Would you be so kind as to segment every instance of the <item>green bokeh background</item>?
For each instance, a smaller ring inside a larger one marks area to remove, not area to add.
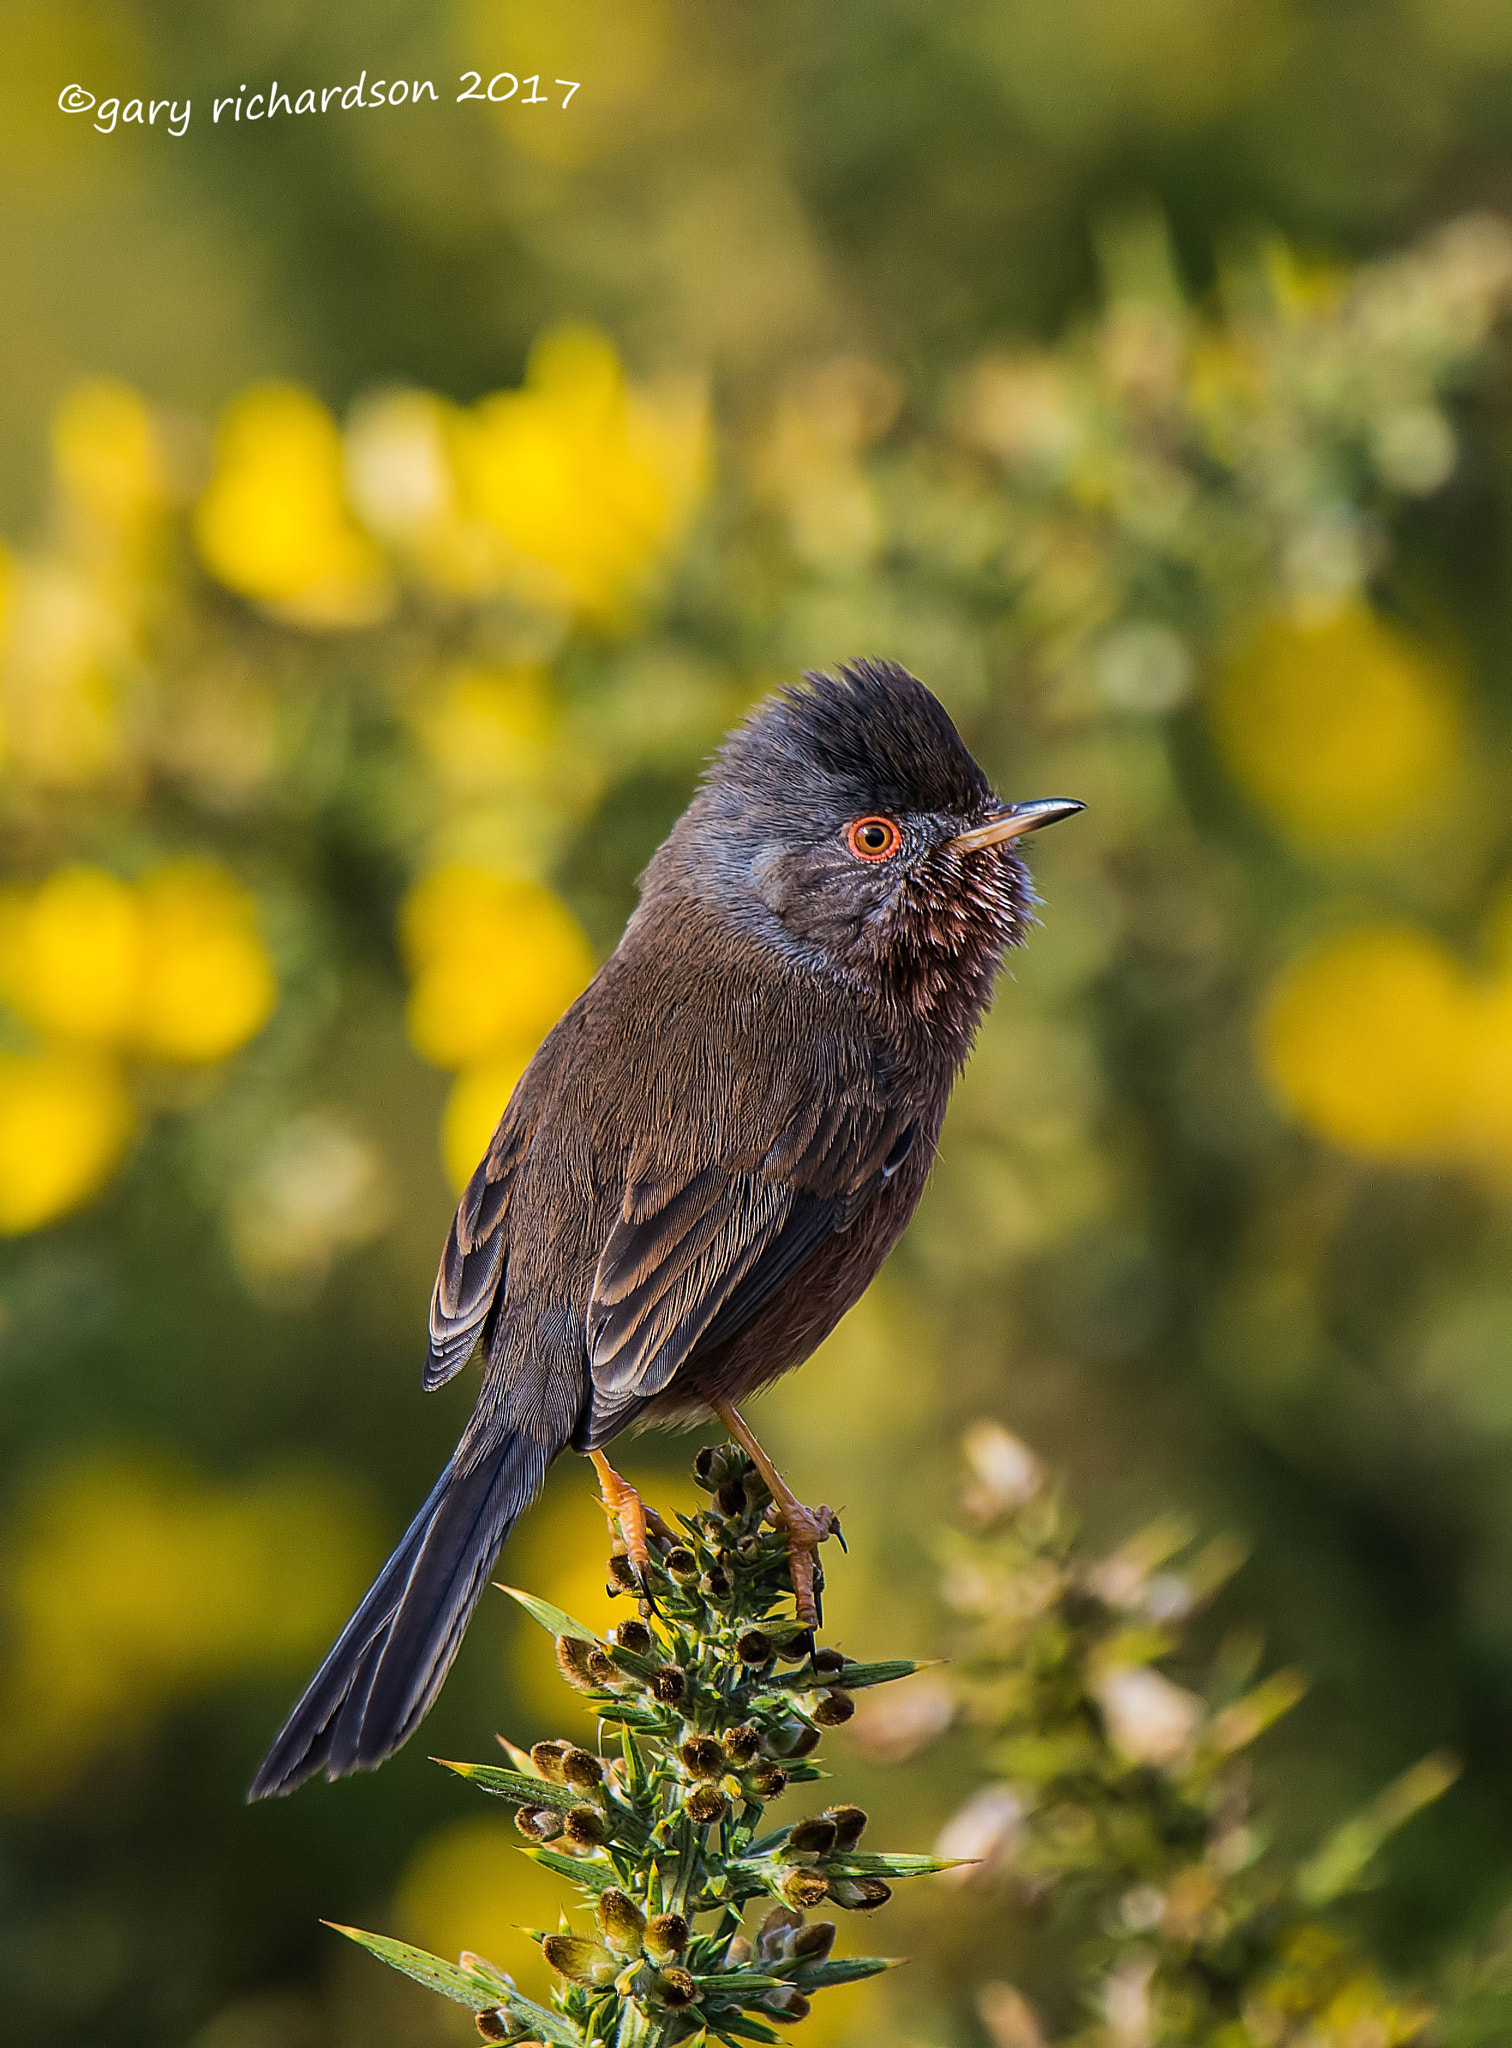
[[[23,543],[45,526],[48,421],[79,377],[118,376],[199,433],[253,379],[301,382],[340,416],[370,388],[416,384],[463,404],[520,381],[534,337],[564,319],[600,326],[635,375],[707,374],[717,479],[670,594],[630,624],[561,643],[552,658],[574,717],[603,720],[603,781],[546,866],[602,956],[633,901],[633,882],[728,717],[773,678],[863,652],[907,658],[942,693],[1006,794],[1079,794],[1092,811],[1033,849],[1045,923],[1005,984],[915,1228],[866,1305],[756,1416],[804,1496],[846,1504],[854,1556],[834,1567],[833,1620],[847,1649],[890,1655],[946,1648],[928,1533],[948,1512],[959,1429],[991,1411],[1064,1468],[1100,1536],[1172,1505],[1254,1539],[1255,1558],[1226,1601],[1316,1679],[1263,1766],[1278,1834],[1300,1842],[1434,1745],[1465,1757],[1462,1784],[1402,1840],[1366,1917],[1394,1969],[1425,1972],[1489,1925],[1512,1889],[1512,1214],[1504,1175],[1351,1158],[1286,1125],[1255,1071],[1252,1018],[1294,935],[1338,916],[1406,913],[1468,958],[1509,869],[1509,412],[1503,349],[1453,395],[1461,460],[1444,490],[1387,505],[1375,597],[1451,658],[1469,704],[1475,771],[1421,827],[1363,863],[1300,852],[1235,786],[1203,715],[1214,628],[1192,615],[1198,690],[1167,711],[1065,707],[999,585],[961,572],[954,595],[884,548],[861,565],[805,562],[751,518],[739,481],[793,377],[840,355],[882,364],[896,394],[888,505],[919,509],[907,450],[940,441],[961,374],[984,348],[1060,343],[1101,304],[1119,220],[1164,221],[1176,277],[1202,303],[1235,252],[1273,230],[1320,268],[1373,259],[1470,210],[1512,207],[1512,15],[1495,0],[943,0],[943,4],[508,6],[93,5],[0,6],[0,531]],[[470,1389],[419,1394],[425,1306],[452,1199],[435,1148],[445,1083],[407,1047],[394,911],[438,823],[403,780],[392,683],[424,635],[280,636],[222,593],[200,600],[314,709],[288,800],[207,818],[150,778],[125,802],[6,812],[6,859],[29,881],[65,857],[132,865],[147,849],[205,845],[252,877],[272,923],[286,1004],[209,1101],[168,1112],[92,1206],[4,1248],[0,1420],[16,1557],[25,1501],[84,1452],[180,1467],[209,1500],[282,1469],[312,1473],[350,1547],[337,1605],[400,1532],[456,1437]],[[26,2048],[92,2036],[125,2047],[278,2048],[459,2039],[455,2023],[318,1925],[412,1926],[426,1845],[476,1818],[476,1796],[424,1760],[559,1732],[540,1650],[487,1601],[425,1735],[379,1776],[248,1811],[241,1791],[321,1645],[311,1640],[164,1688],[37,1801],[14,1796],[0,1835],[0,2032]],[[346,1120],[381,1157],[390,1200],[383,1230],[294,1297],[252,1290],[228,1247],[226,1196],[274,1115],[314,1107]],[[971,1982],[1035,1967],[1033,1935],[997,1901],[899,1903],[885,1945],[920,1957],[887,2000],[811,2023],[814,2041],[979,2043]],[[881,1846],[924,1846],[974,1780],[971,1755],[948,1744],[889,1770],[837,1742],[845,1793],[873,1807]],[[210,103],[243,83],[348,84],[361,72],[434,77],[438,105],[216,127]],[[553,1591],[593,1552],[587,1474],[568,1461],[505,1572]],[[525,66],[582,80],[578,113],[453,103],[461,72]],[[57,112],[66,83],[194,101],[182,140]],[[687,1447],[648,1440],[628,1451],[631,1473],[675,1493]],[[1162,618],[1186,630],[1181,589],[1158,594]]]

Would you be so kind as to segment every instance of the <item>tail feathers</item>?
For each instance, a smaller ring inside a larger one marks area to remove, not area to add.
[[[323,1769],[330,1778],[377,1767],[406,1741],[434,1702],[510,1526],[540,1487],[550,1457],[544,1446],[518,1435],[480,1462],[463,1468],[454,1457],[299,1701],[249,1789],[250,1800],[288,1792]]]

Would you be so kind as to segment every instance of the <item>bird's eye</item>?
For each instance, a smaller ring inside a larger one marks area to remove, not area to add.
[[[855,821],[847,828],[846,841],[849,850],[856,858],[870,862],[884,861],[892,857],[902,845],[902,833],[894,820],[881,816],[869,816]]]

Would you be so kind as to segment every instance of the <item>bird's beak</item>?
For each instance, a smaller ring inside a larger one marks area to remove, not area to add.
[[[1081,812],[1086,807],[1081,801],[1066,799],[1042,799],[1010,805],[992,820],[952,839],[948,844],[955,851],[968,852],[1008,841]]]

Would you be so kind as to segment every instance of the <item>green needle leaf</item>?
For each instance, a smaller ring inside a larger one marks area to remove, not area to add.
[[[611,1864],[566,1856],[542,1846],[528,1848],[524,1851],[532,1860],[596,1894],[620,1882]]]
[[[582,1802],[582,1794],[570,1787],[495,1766],[437,1758],[430,1759],[491,1794],[505,1799],[519,1807],[549,1807],[565,1812]]]
[[[1297,1898],[1310,1909],[1324,1906],[1359,1884],[1374,1857],[1390,1835],[1445,1792],[1458,1776],[1461,1767],[1456,1759],[1440,1751],[1423,1759],[1382,1791],[1368,1807],[1339,1826],[1297,1872],[1295,1887]]]
[[[583,1624],[560,1609],[522,1590],[495,1582],[498,1589],[509,1595],[544,1629],[554,1637],[565,1635],[592,1644],[599,1640],[597,1631]]]
[[[850,1958],[826,1961],[795,1972],[790,1981],[804,1992],[858,1982],[906,1964],[907,1957],[889,1958]]]

